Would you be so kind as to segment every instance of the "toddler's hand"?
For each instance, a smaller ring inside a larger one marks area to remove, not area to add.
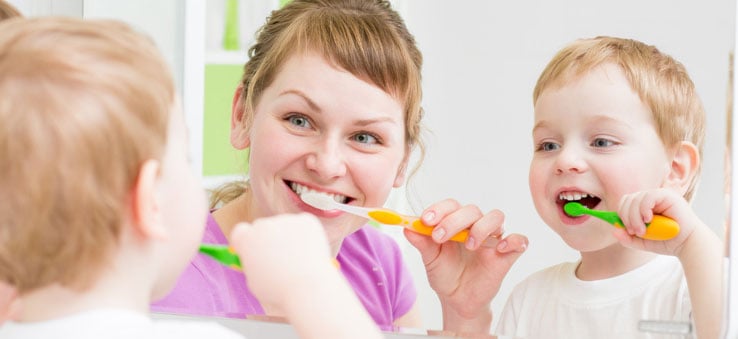
[[[308,279],[319,280],[326,270],[336,270],[332,263],[329,247],[323,228],[318,219],[310,214],[304,213],[292,215],[281,215],[268,218],[258,219],[251,224],[245,223],[238,224],[232,233],[231,242],[240,259],[250,288],[270,314],[281,315],[292,292],[301,290],[301,283]]]
[[[16,293],[15,289],[6,283],[0,282],[0,325],[4,322],[8,320],[13,320],[18,310],[18,302]]]
[[[683,245],[696,229],[707,229],[706,225],[699,219],[685,199],[676,192],[668,189],[660,188],[626,195],[621,198],[618,213],[624,224],[625,228],[616,230],[614,234],[624,246],[641,249],[657,253],[678,256]],[[679,224],[680,230],[676,237],[666,241],[646,240],[636,237],[643,235],[646,230],[646,223],[650,222],[656,213],[673,219]]]

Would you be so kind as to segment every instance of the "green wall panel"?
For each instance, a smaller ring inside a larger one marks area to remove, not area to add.
[[[248,152],[235,150],[229,142],[231,106],[233,94],[242,74],[242,65],[209,64],[205,66],[205,87],[203,145],[203,176],[214,176],[240,174],[248,172]]]

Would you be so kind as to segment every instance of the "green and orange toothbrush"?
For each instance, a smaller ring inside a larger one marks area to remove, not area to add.
[[[227,245],[209,244],[201,244],[199,248],[200,252],[209,256],[217,261],[223,265],[231,268],[235,270],[242,271],[242,266],[240,260],[238,256],[233,249],[233,248]],[[336,268],[340,268],[340,263],[334,258],[332,258],[332,263]]]
[[[674,238],[679,232],[680,228],[677,222],[670,218],[660,215],[654,215],[650,223],[646,223],[646,232],[641,238],[649,240],[668,240]],[[569,216],[576,217],[587,214],[598,218],[618,227],[624,228],[624,224],[615,211],[608,211],[592,210],[577,202],[569,202],[564,205],[564,210]]]
[[[241,270],[242,268],[239,257],[231,247],[227,245],[205,244],[200,244],[199,251],[211,257],[220,263],[235,270]]]

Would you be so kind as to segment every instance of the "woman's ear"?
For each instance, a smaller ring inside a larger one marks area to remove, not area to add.
[[[139,170],[138,176],[132,191],[132,223],[135,233],[146,239],[161,239],[167,237],[167,231],[163,221],[162,211],[160,203],[157,196],[156,187],[161,168],[161,163],[157,160],[149,159],[143,163]]]
[[[400,187],[405,184],[407,168],[411,152],[409,148],[408,149],[404,158],[398,168],[396,177],[394,181],[393,186],[394,188]]]
[[[233,147],[240,150],[250,147],[249,127],[244,122],[246,114],[244,103],[242,97],[243,88],[240,84],[236,89],[232,101],[231,127],[230,140]]]
[[[671,162],[671,166],[669,174],[666,180],[665,186],[673,188],[677,190],[682,194],[686,193],[690,187],[694,177],[696,176],[701,161],[697,147],[693,143],[686,141],[682,141],[677,147]]]

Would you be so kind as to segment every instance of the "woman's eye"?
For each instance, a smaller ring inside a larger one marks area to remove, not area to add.
[[[286,119],[290,124],[303,128],[310,128],[311,126],[309,119],[301,115],[291,115],[286,118]]]
[[[369,133],[359,133],[353,136],[353,140],[363,144],[375,144],[379,141],[377,137]]]
[[[559,149],[560,146],[558,144],[551,142],[541,142],[537,148],[537,150],[538,150],[546,152],[554,151],[558,149]]]
[[[614,145],[614,142],[610,140],[601,138],[597,138],[592,142],[592,146],[598,148],[602,148],[609,147]]]

